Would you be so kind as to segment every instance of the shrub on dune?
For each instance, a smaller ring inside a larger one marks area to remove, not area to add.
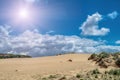
[[[120,58],[118,58],[115,63],[119,68],[120,66]]]

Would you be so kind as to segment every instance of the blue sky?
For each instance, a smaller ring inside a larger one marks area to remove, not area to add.
[[[120,1],[118,0],[0,0],[0,33],[1,39],[0,44],[1,42],[0,48],[1,48],[0,52],[12,53],[21,54],[26,54],[34,56],[46,55],[50,55],[59,53],[70,52],[81,52],[88,53],[105,51],[112,52],[116,52],[120,51],[120,39],[119,35],[120,25],[120,7],[119,9]],[[27,47],[30,46],[32,47]]]

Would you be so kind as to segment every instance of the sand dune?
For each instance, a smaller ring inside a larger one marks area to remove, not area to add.
[[[92,61],[88,61],[88,56],[89,58],[90,54],[65,54],[67,55],[51,56],[47,57],[33,58],[26,58],[22,59],[24,58],[18,59],[1,59],[0,62],[0,80],[36,80],[37,77],[40,76],[52,74],[61,74],[72,75],[76,73],[81,71],[82,72],[92,69],[97,68],[99,67],[90,62]],[[73,61],[71,62],[67,61],[70,59]]]

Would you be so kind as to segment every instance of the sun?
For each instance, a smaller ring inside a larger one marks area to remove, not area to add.
[[[10,15],[11,13],[10,17],[11,15],[11,23],[15,24],[16,25],[22,25],[20,24],[27,25],[31,25],[37,22],[36,20],[37,18],[36,14],[37,16],[37,10],[32,6],[18,6],[20,7],[15,7],[17,8],[13,9],[13,11],[11,11]]]
[[[18,13],[18,17],[21,19],[28,19],[29,15],[29,13],[28,9],[24,8],[20,9]]]

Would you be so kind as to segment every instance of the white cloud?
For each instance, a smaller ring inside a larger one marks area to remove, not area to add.
[[[119,44],[120,44],[120,40],[118,40],[114,43]]]
[[[117,18],[118,14],[118,12],[116,11],[113,12],[108,14],[108,17],[112,19],[113,19]]]
[[[102,19],[102,15],[98,14],[100,13],[96,13],[90,16],[88,14],[88,18],[87,19],[82,25],[79,29],[82,30],[81,34],[83,35],[96,36],[103,36],[107,34],[109,31],[110,33],[110,29],[102,27],[103,28],[99,29],[99,24],[98,26],[99,21],[103,20]]]
[[[96,46],[102,44],[102,42],[96,41],[89,39],[81,38],[77,36],[70,36],[56,35],[52,36],[48,34],[43,35],[38,32],[39,31],[34,30],[32,31],[28,30],[21,34],[16,36],[10,35],[8,30],[5,29],[7,28],[1,27],[0,28],[0,37],[1,35],[0,44],[0,53],[10,53],[10,52],[22,54],[27,54],[33,56],[47,55],[51,55],[59,53],[70,52],[88,52],[86,48],[93,48],[91,47]],[[7,37],[6,35],[7,32]]]
[[[52,30],[51,30],[47,32],[45,33],[47,34],[51,34],[56,32]]]
[[[81,38],[77,36],[71,36],[57,35],[53,35],[53,36],[48,34],[42,35],[44,34],[40,34],[37,30],[33,30],[33,31],[28,30],[24,32],[23,33],[16,36],[12,35],[10,35],[10,33],[8,29],[1,26],[0,29],[0,53],[7,53],[22,54],[26,54],[32,56],[37,56],[52,55],[62,53],[69,52],[73,52],[90,53],[105,51],[109,51],[107,52],[111,51],[112,52],[116,51],[120,51],[120,46],[109,46],[105,45],[104,41],[96,41],[91,39]]]
[[[103,51],[108,52],[120,52],[120,46],[116,46],[106,45],[101,45],[96,47],[98,53],[99,52]]]

